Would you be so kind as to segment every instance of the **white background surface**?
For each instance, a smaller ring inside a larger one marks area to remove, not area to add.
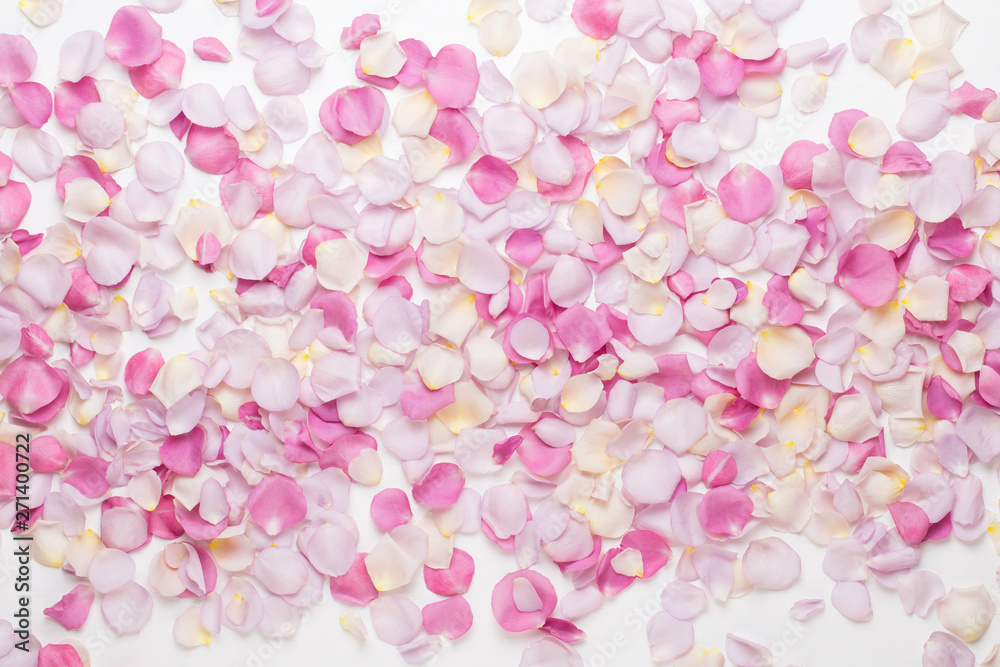
[[[828,598],[833,584],[820,570],[824,550],[796,535],[782,535],[803,557],[801,583],[783,592],[757,591],[723,605],[715,602],[694,622],[697,645],[723,647],[727,631],[771,647],[777,665],[835,666],[918,665],[925,638],[941,627],[935,619],[905,616],[896,593],[869,581],[875,617],[869,624],[854,624],[829,607],[799,627],[786,613],[794,601],[805,598]],[[225,667],[270,665],[403,665],[394,648],[372,636],[364,644],[339,629],[338,616],[356,609],[328,598],[305,619],[296,636],[275,649],[257,634],[244,636],[225,628],[209,648],[181,649],[171,637],[173,618],[192,602],[162,599],[156,593],[153,619],[140,635],[118,638],[106,627],[96,602],[84,629],[71,633],[41,614],[80,580],[33,563],[33,630],[47,644],[72,636],[88,648],[94,667],[175,665]],[[318,104],[335,89],[353,82],[354,53],[339,55],[339,32],[357,13],[380,12],[384,29],[423,40],[433,51],[455,41],[472,47],[481,59],[487,57],[466,17],[465,0],[361,0],[354,2],[299,0],[310,7],[318,19],[317,42],[335,52],[302,97],[310,116],[310,134],[319,130]],[[777,137],[782,148],[793,137],[824,142],[831,113],[854,106],[883,119],[891,129],[902,110],[907,81],[897,90],[848,52],[829,84],[828,102],[818,113],[805,117],[794,110],[787,96],[793,80],[808,69],[783,73],[784,106],[776,118],[760,120],[756,142],[746,150],[756,164],[776,163],[783,149],[767,154],[767,138]],[[182,85],[208,80],[224,92],[233,84],[246,83],[262,107],[266,99],[251,85],[253,61],[237,51],[238,20],[222,16],[211,0],[187,0],[174,15],[156,15],[166,38],[181,47],[188,57]],[[523,647],[541,633],[506,634],[495,623],[488,604],[494,583],[517,566],[514,559],[481,536],[460,535],[456,545],[476,557],[477,571],[468,595],[476,620],[470,633],[442,651],[430,665],[517,665]],[[586,666],[650,664],[644,621],[660,609],[658,593],[673,576],[673,561],[651,581],[639,582],[578,623],[590,637],[577,645]],[[33,79],[51,86],[56,82],[58,48],[67,36],[83,28],[105,32],[119,3],[107,0],[67,0],[62,20],[41,31],[28,23],[12,1],[0,4],[0,31],[28,34],[41,56]],[[979,87],[1000,88],[994,54],[1000,22],[1000,5],[994,2],[956,0],[949,4],[971,22],[954,51],[966,71],[953,80],[953,89],[966,78]],[[971,545],[952,540],[924,545],[919,568],[939,572],[947,587],[986,584],[1000,606],[995,574],[999,558],[986,537]],[[848,41],[851,27],[863,14],[848,0],[804,0],[801,10],[778,26],[781,47],[823,36],[832,44]],[[197,348],[194,327],[217,309],[206,290],[224,282],[186,265],[165,276],[177,286],[196,285],[202,313],[161,344],[165,356]],[[564,16],[549,24],[537,24],[521,13],[522,40],[510,55],[497,61],[502,72],[509,73],[521,52],[553,48],[559,38],[576,34],[567,6]],[[367,515],[372,493],[393,484],[408,489],[391,454],[383,454],[386,472],[381,488],[353,487],[350,508],[362,532],[361,548],[367,551],[378,537]],[[25,228],[39,232],[62,218],[52,179],[31,186],[35,197]],[[971,146],[971,119],[953,118],[941,137],[922,146],[930,157],[949,147],[965,151]],[[201,63],[190,50],[193,39],[208,35],[218,36],[234,53],[234,63]],[[216,178],[189,168],[177,202],[195,197],[217,202]],[[11,540],[4,535],[0,565],[0,617],[9,618],[12,610]],[[987,510],[997,510],[997,481],[994,469],[977,463],[972,470],[984,480]],[[972,646],[980,661],[1000,639],[999,622]],[[139,582],[144,584],[149,557],[164,547],[157,538],[137,555]],[[426,592],[419,577],[402,592],[422,605],[438,598]],[[909,0],[894,3],[892,15],[905,24],[903,16],[932,3]],[[535,566],[551,578],[561,596],[571,586],[550,563]],[[52,120],[45,129],[60,138],[68,152],[73,150],[73,135]],[[96,76],[127,81],[118,65],[106,61]],[[507,480],[470,476],[469,484],[481,490]],[[908,469],[909,451],[890,447],[889,456]],[[13,131],[0,136],[0,150],[9,153]],[[769,534],[763,525],[750,532],[740,543]],[[138,335],[125,341],[130,350],[148,346]],[[385,153],[399,156],[398,140],[388,138]],[[133,176],[127,171],[115,175],[123,187]],[[286,162],[293,156],[298,144],[286,146]],[[387,93],[392,104],[403,89]],[[695,0],[700,18],[708,9]],[[97,516],[92,512],[90,527],[98,528]],[[122,292],[130,298],[135,280]],[[163,133],[151,127],[150,139]]]

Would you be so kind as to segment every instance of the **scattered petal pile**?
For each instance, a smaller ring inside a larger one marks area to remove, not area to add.
[[[33,537],[32,558],[80,581],[43,612],[69,631],[99,612],[115,634],[138,633],[161,598],[190,598],[172,634],[185,647],[206,646],[222,632],[280,637],[327,597],[357,608],[340,623],[362,641],[371,631],[409,663],[425,663],[479,623],[497,625],[524,643],[522,667],[578,664],[589,612],[670,565],[660,611],[648,621],[650,655],[655,661],[757,667],[772,664],[772,651],[752,637],[699,635],[694,619],[728,597],[795,587],[803,560],[782,534],[798,533],[823,548],[822,570],[830,578],[827,599],[803,598],[788,613],[800,622],[827,607],[859,624],[878,614],[872,587],[895,590],[906,613],[937,617],[922,664],[972,666],[997,607],[986,589],[946,586],[947,576],[920,568],[924,543],[990,537],[1000,551],[1000,526],[983,493],[1000,457],[1000,104],[993,90],[953,82],[962,70],[951,51],[967,22],[942,3],[910,15],[908,30],[886,13],[890,2],[861,1],[864,13],[850,35],[849,51],[895,86],[911,81],[895,125],[856,109],[838,111],[825,137],[797,137],[759,165],[735,157],[782,108],[784,69],[797,70],[789,102],[802,114],[824,106],[828,83],[849,44],[822,39],[780,47],[776,25],[798,8],[800,0],[715,1],[701,22],[688,0],[574,0],[565,8],[581,34],[511,60],[490,60],[457,43],[433,50],[366,13],[342,29],[338,45],[292,0],[227,0],[215,4],[243,26],[237,45],[209,36],[173,43],[156,14],[183,11],[180,0],[121,7],[105,29],[69,37],[59,52],[58,83],[33,80],[39,56],[26,36],[0,35],[0,125],[10,130],[9,154],[0,154],[0,384],[5,442],[32,433],[30,489],[15,484],[15,449],[0,443],[0,517],[13,524],[16,496],[29,496],[30,520],[12,530]],[[524,21],[551,22],[564,14],[558,0],[472,0],[467,13],[483,47],[499,59],[516,49]],[[88,664],[85,647],[32,637],[30,655],[17,650],[12,626],[0,626],[0,662],[16,666]],[[356,61],[355,84],[332,91],[317,109],[299,99],[325,64],[329,47]],[[189,52],[216,67],[252,58],[255,90],[236,83],[225,91],[185,75]],[[971,151],[930,154],[917,145],[937,137],[955,114],[977,120]],[[33,198],[53,184],[64,219],[33,219]],[[59,18],[61,3],[21,3],[23,14],[40,27]],[[477,532],[508,565],[504,572],[477,568]],[[474,580],[486,581],[492,608],[476,609],[464,597]],[[204,196],[182,202],[185,179],[199,180]],[[148,574],[137,575],[135,552],[152,553]]]

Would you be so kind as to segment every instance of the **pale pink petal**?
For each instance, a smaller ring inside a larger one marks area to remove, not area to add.
[[[276,265],[278,257],[278,249],[271,237],[261,231],[250,229],[242,232],[235,237],[230,247],[230,254],[229,259],[230,269],[236,277],[250,280],[261,280],[267,276]]]
[[[726,656],[738,667],[768,667],[773,664],[771,651],[766,647],[731,634],[727,632],[725,646]]]
[[[371,612],[372,626],[377,636],[384,641],[395,646],[400,646],[415,639],[423,624],[423,617],[419,607],[407,598],[391,595],[384,595],[375,600],[369,605]]]
[[[121,588],[132,581],[135,574],[135,564],[133,558],[126,553],[116,549],[103,549],[96,554],[91,561],[88,572],[88,577],[96,592],[107,593]]]
[[[311,77],[311,70],[300,61],[295,47],[288,44],[277,44],[267,49],[262,55],[254,67],[254,79],[257,85],[263,93],[274,96],[285,95],[299,95],[307,90]]]
[[[912,141],[926,141],[936,136],[945,128],[949,115],[948,110],[938,101],[927,99],[916,101],[909,105],[900,117],[896,127],[902,137]]]
[[[667,584],[660,596],[661,603],[666,611],[675,618],[685,620],[695,617],[708,607],[708,599],[704,591],[700,588],[683,580],[677,579]]]
[[[138,236],[131,230],[108,217],[99,217],[87,222],[82,235],[85,246],[90,246],[85,255],[87,272],[98,285],[115,286],[128,276],[139,256],[140,244]]]
[[[319,526],[309,539],[303,552],[319,573],[331,576],[342,576],[348,573],[355,561],[357,554],[356,550],[357,542],[355,536],[345,528],[331,524],[324,524]]]
[[[476,240],[468,243],[463,247],[459,256],[457,266],[457,274],[459,279],[465,286],[474,291],[486,294],[495,294],[505,288],[510,278],[510,268],[487,241]]]
[[[830,540],[823,562],[823,571],[835,581],[863,581],[867,576],[867,565],[868,555],[863,545],[855,539],[850,537],[837,537]]]
[[[972,667],[975,663],[975,654],[965,643],[955,636],[944,632],[934,631],[925,643],[921,663],[923,667]],[[981,665],[987,665],[984,661]]]
[[[223,104],[223,99],[214,86],[204,83],[196,83],[185,89],[181,107],[184,114],[193,124],[211,128],[223,127],[228,121]]]
[[[254,560],[251,570],[254,577],[269,591],[279,596],[288,596],[298,594],[309,579],[309,569],[306,559],[298,552],[286,547],[270,546],[258,552]]]
[[[118,107],[113,104],[103,102],[86,104],[76,114],[74,120],[76,130],[81,140],[87,145],[93,148],[109,149],[125,134],[125,119]]]
[[[53,136],[39,129],[22,127],[18,130],[13,143],[10,155],[15,165],[23,171],[32,181],[39,181],[55,174],[62,164],[63,152],[61,145]]]
[[[101,601],[101,612],[105,620],[114,632],[120,635],[137,633],[144,627],[151,617],[153,606],[153,598],[146,589],[134,581],[129,583],[104,595]]]
[[[825,603],[822,599],[804,599],[795,602],[789,611],[789,615],[797,621],[803,621],[826,608]]]
[[[281,411],[288,410],[297,403],[299,397],[300,379],[298,370],[288,361],[284,359],[272,359],[262,362],[256,369],[251,387],[251,392],[255,402],[263,409],[271,411]]]
[[[677,619],[664,610],[653,616],[649,621],[646,628],[646,633],[650,648],[650,655],[654,661],[671,661],[688,652],[694,644],[694,627],[690,621]]]
[[[872,608],[869,590],[865,583],[857,581],[842,581],[836,583],[831,595],[831,602],[834,608],[848,619],[858,623],[871,621],[872,615]]]
[[[759,588],[767,590],[783,590],[792,586],[798,579],[801,573],[801,558],[786,542],[776,537],[767,537],[751,541],[742,557],[743,572],[748,582]]]
[[[577,27],[583,33],[595,39],[607,39],[613,36],[617,28],[618,22],[624,7],[623,3],[616,0],[574,0],[571,15]]]
[[[142,145],[136,153],[135,164],[137,179],[145,188],[154,192],[166,192],[175,188],[181,181],[184,175],[185,162],[181,153],[172,145],[166,142],[149,142]]]
[[[904,610],[909,614],[915,613],[921,617],[926,617],[940,599],[946,595],[946,589],[940,576],[933,572],[924,570],[898,574],[899,594]]]

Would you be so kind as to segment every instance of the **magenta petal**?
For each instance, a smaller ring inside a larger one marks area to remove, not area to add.
[[[421,482],[413,486],[413,499],[435,508],[452,506],[457,500],[465,484],[465,474],[455,463],[446,462],[435,464]]]
[[[880,246],[864,242],[847,251],[839,260],[835,281],[862,304],[872,307],[882,306],[892,300],[899,285],[899,278],[892,254]]]
[[[451,640],[456,640],[468,632],[473,623],[473,614],[469,604],[464,597],[458,596],[452,598],[429,604],[422,609],[423,627],[430,634],[440,634]]]
[[[612,332],[605,317],[589,309],[581,303],[575,303],[557,316],[554,320],[557,335],[574,360],[583,363],[603,348],[612,339]]]
[[[0,187],[0,234],[9,234],[19,227],[27,213],[32,199],[31,192],[26,184],[12,180]]]
[[[205,438],[205,431],[200,428],[196,428],[188,433],[168,437],[160,447],[160,455],[165,466],[170,470],[180,475],[193,476],[197,474],[202,464],[202,454]]]
[[[106,55],[126,67],[135,67],[149,64],[157,60],[163,53],[162,28],[144,7],[127,6],[121,8],[115,13],[105,39]]]
[[[595,39],[607,39],[613,36],[617,28],[619,19],[624,9],[624,3],[619,0],[574,0],[571,15],[577,27],[585,34]]]
[[[69,383],[65,371],[51,367],[39,357],[25,355],[17,358],[0,372],[0,393],[12,407],[18,411],[25,420],[34,423],[44,423],[57,414],[65,405],[69,391]]]
[[[446,596],[461,595],[468,591],[475,569],[474,559],[466,552],[457,548],[453,550],[451,561],[447,568],[441,569],[432,568],[425,565],[423,571],[425,585],[429,591],[438,595]]]
[[[698,508],[698,514],[699,520],[707,532],[714,534],[735,537],[741,534],[753,510],[753,501],[745,493],[731,486],[711,488],[703,497]]]
[[[129,78],[133,86],[139,94],[148,99],[153,99],[162,93],[179,87],[186,58],[183,51],[169,40],[162,40],[162,54],[151,63],[135,67],[131,67],[129,71]]]
[[[251,491],[247,503],[251,518],[270,535],[275,535],[305,518],[307,509],[306,497],[298,483],[289,477],[279,474],[271,474],[266,477]]]
[[[705,53],[696,59],[703,85],[708,92],[717,97],[725,97],[735,92],[743,78],[745,70],[745,65],[744,61],[723,47],[714,43]]]
[[[185,150],[185,154],[193,166],[209,174],[224,174],[236,167],[239,155],[239,145],[236,139],[226,127],[210,128],[195,126],[191,127],[187,135]]]
[[[16,83],[11,86],[9,93],[10,99],[15,107],[30,125],[39,128],[49,120],[53,109],[53,100],[52,95],[46,87],[39,83],[29,82]]]
[[[480,200],[488,204],[493,204],[501,201],[515,189],[517,181],[517,175],[513,168],[503,160],[487,155],[476,161],[469,170],[466,176],[466,181]]]
[[[366,553],[358,553],[354,563],[348,572],[342,576],[330,576],[330,588],[332,597],[342,602],[359,606],[365,606],[377,598],[379,594],[372,581],[365,564]]]
[[[48,644],[38,649],[37,660],[37,667],[83,667],[84,664],[78,652],[77,648],[70,644]]]
[[[806,140],[800,140],[791,143],[784,151],[779,164],[784,179],[788,185],[794,189],[812,189],[813,162],[814,157],[827,151],[826,147],[821,144]]]
[[[940,376],[936,376],[931,381],[927,390],[927,403],[929,411],[935,416],[941,419],[946,419],[950,421],[956,421],[962,412],[962,398],[949,383]]]
[[[772,409],[776,408],[790,385],[790,379],[776,380],[765,374],[760,368],[757,362],[756,354],[750,354],[738,363],[735,376],[736,387],[742,397],[754,404],[764,408]]]
[[[79,584],[52,606],[45,609],[43,613],[53,619],[67,629],[73,630],[81,628],[87,619],[95,597],[94,587],[86,584]]]
[[[387,103],[384,94],[373,86],[344,87],[325,99],[319,110],[320,123],[334,140],[352,145],[373,134],[379,129],[386,113]]]
[[[735,459],[728,453],[721,450],[713,450],[706,457],[703,463],[701,477],[704,484],[709,488],[728,485],[735,479],[738,470]]]
[[[370,36],[377,34],[381,28],[380,17],[376,14],[366,13],[368,14],[362,14],[354,18],[350,26],[343,28],[340,38],[340,47],[346,49],[355,50],[359,48],[361,41]]]
[[[0,86],[7,86],[13,83],[25,82],[33,73],[37,63],[37,54],[34,48],[26,37],[22,35],[0,34]]]
[[[448,108],[459,109],[470,105],[475,98],[479,82],[479,72],[475,55],[470,49],[459,44],[450,44],[440,49],[437,54],[428,61],[422,72],[422,78],[430,94],[439,105]]]
[[[202,37],[193,41],[193,49],[196,55],[201,59],[205,61],[216,62],[228,62],[233,60],[232,55],[225,45],[218,39],[214,37]]]
[[[729,217],[740,222],[749,223],[764,215],[771,206],[773,189],[770,179],[757,169],[745,163],[740,163],[724,176],[719,183],[718,192],[720,202]]]
[[[539,628],[555,609],[557,597],[554,587],[544,575],[532,570],[520,570],[508,574],[495,585],[491,600],[494,616],[502,628],[511,632],[519,632]],[[525,599],[525,595],[530,595],[534,601]]]
[[[403,412],[409,418],[415,420],[423,420],[428,418],[439,410],[455,402],[455,386],[451,384],[436,390],[429,390],[422,381],[409,383],[405,383],[403,389],[400,401]]]
[[[927,534],[930,524],[928,517],[922,508],[915,504],[901,501],[888,504],[888,508],[901,538],[909,545],[917,545],[921,543]]]
[[[149,348],[132,356],[126,364],[125,369],[125,383],[130,392],[138,396],[149,395],[151,387],[160,369],[165,364],[160,352],[154,348]]]
[[[370,513],[373,521],[381,530],[388,531],[397,526],[408,522],[413,517],[408,497],[401,489],[390,488],[381,491],[372,498],[370,509]]]

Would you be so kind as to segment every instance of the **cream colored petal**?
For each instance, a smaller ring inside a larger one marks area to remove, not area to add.
[[[517,44],[521,36],[521,26],[516,15],[509,11],[493,11],[482,18],[478,26],[478,38],[483,47],[493,56],[500,57],[507,55]]]
[[[979,639],[987,630],[996,614],[996,607],[987,589],[983,584],[972,588],[953,588],[936,604],[935,611],[938,619],[944,627],[966,642],[973,642]]]
[[[895,250],[899,248],[909,240],[915,228],[915,217],[910,213],[901,209],[894,209],[879,214],[865,230],[865,234],[871,242],[888,250]]]
[[[892,144],[892,138],[883,121],[877,117],[868,116],[859,120],[852,129],[848,138],[848,144],[852,150],[864,157],[872,158],[881,157]]]
[[[916,46],[912,40],[903,38],[885,40],[877,46],[870,59],[871,66],[888,80],[894,87],[911,77],[913,64],[916,57]]]
[[[815,358],[811,339],[805,331],[798,327],[773,327],[763,330],[759,336],[757,346],[757,362],[763,372],[774,379],[788,379],[810,366]]]
[[[836,439],[846,442],[863,442],[876,436],[882,429],[875,416],[868,398],[863,394],[852,395],[844,395],[837,399],[835,403],[827,425],[827,432]]]
[[[407,59],[406,54],[399,45],[393,32],[385,31],[368,37],[360,42],[359,60],[362,73],[372,76],[385,77],[392,77],[399,73]]]
[[[938,322],[948,320],[948,300],[950,285],[947,280],[939,276],[930,275],[919,279],[907,293],[901,302],[911,314],[919,320],[927,322]]]

